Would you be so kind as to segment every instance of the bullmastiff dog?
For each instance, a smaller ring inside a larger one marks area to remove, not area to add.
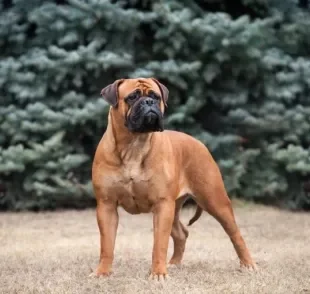
[[[204,144],[191,136],[181,132],[164,130],[163,118],[168,98],[169,91],[164,85],[154,78],[138,78],[134,79],[120,79],[102,89],[101,94],[110,105],[107,128],[99,143],[94,157],[92,169],[92,182],[97,204],[96,211],[96,216],[100,233],[100,258],[98,266],[91,276],[110,275],[114,256],[114,249],[119,219],[118,212],[118,205],[130,214],[153,213],[153,241],[152,263],[149,277],[161,280],[168,277],[166,260],[169,239],[170,235],[174,243],[174,251],[169,263],[177,265],[181,263],[185,248],[188,231],[179,219],[181,206],[189,195],[197,202],[197,211],[190,224],[200,217],[202,211],[206,211],[218,221],[228,235],[240,260],[240,265],[245,268],[256,269],[255,264],[236,223],[230,199],[227,195],[219,168]]]

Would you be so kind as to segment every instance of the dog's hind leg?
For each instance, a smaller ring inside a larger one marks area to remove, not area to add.
[[[193,192],[195,195],[195,199],[200,207],[214,217],[221,225],[229,237],[239,258],[241,267],[242,266],[255,269],[256,267],[236,222],[231,202],[226,192],[221,175],[217,167],[210,168],[200,173],[208,176],[206,177],[197,177],[193,179]]]
[[[171,236],[173,240],[174,245],[174,249],[173,254],[170,261],[169,260],[169,264],[180,265],[184,254],[186,242],[189,233],[185,226],[182,224],[179,218],[180,214],[180,211],[186,199],[186,197],[184,196],[176,200],[175,213],[172,229],[171,234]]]

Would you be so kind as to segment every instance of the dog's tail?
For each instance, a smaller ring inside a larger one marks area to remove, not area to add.
[[[202,214],[203,210],[198,204],[196,210],[196,211],[194,215],[190,220],[188,224],[188,226],[190,226],[199,219]]]

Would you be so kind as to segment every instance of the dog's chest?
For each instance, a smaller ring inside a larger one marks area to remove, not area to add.
[[[139,164],[131,163],[133,164],[128,164],[123,167],[120,172],[116,173],[109,173],[109,175],[105,177],[105,185],[109,190],[109,194],[116,198],[119,205],[124,208],[127,212],[135,214],[145,212],[149,212],[152,206],[153,202],[153,196],[148,193],[153,181],[154,173],[151,169],[143,169]]]

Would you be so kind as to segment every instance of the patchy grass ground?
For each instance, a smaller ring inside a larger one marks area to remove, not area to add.
[[[152,239],[152,215],[140,215],[132,216],[121,210],[119,227],[115,251],[114,274],[108,278],[88,278],[92,268],[96,267],[99,254],[99,237],[94,210],[47,213],[5,213],[0,215],[0,293],[143,293],[274,293],[310,293],[310,213],[292,213],[254,205],[235,205],[235,211],[238,223],[252,253],[260,268],[259,272],[254,274],[239,272],[237,258],[229,239],[216,221],[206,213],[191,227],[182,269],[170,269],[170,280],[162,284],[158,282],[149,282],[146,277],[151,261]],[[187,223],[194,211],[193,209],[183,209],[182,220]],[[172,239],[169,246],[169,258],[172,251]]]

